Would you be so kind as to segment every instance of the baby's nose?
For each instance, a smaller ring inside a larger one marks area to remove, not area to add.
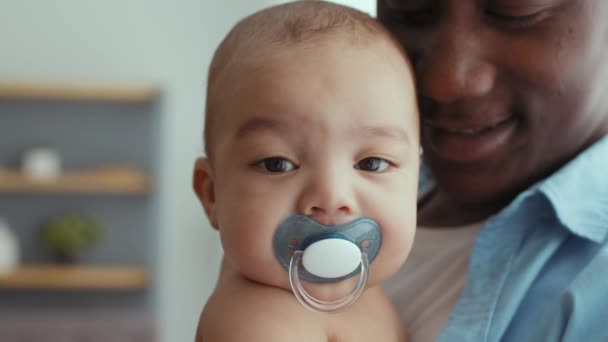
[[[355,181],[349,176],[346,170],[337,168],[330,168],[317,172],[311,173],[309,178],[299,195],[297,206],[298,213],[306,215],[323,225],[333,226],[345,224],[353,220],[358,213],[356,197]]]
[[[319,207],[315,206],[311,207],[307,215],[313,219],[321,224],[328,226],[335,226],[342,225],[348,223],[353,220],[351,207],[344,205],[342,206],[326,209]]]

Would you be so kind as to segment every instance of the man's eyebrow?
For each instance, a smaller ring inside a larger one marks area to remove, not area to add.
[[[411,140],[410,136],[405,129],[400,128],[396,127],[384,126],[361,126],[356,129],[357,134],[359,134],[363,137],[379,137],[388,138],[401,141],[407,144],[411,144]]]
[[[248,120],[239,126],[236,132],[235,137],[236,141],[244,138],[248,135],[254,132],[259,131],[275,131],[280,134],[285,134],[288,130],[290,126],[287,121],[277,119],[268,117],[261,116],[257,116]]]

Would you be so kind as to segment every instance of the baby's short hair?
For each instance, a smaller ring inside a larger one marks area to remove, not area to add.
[[[405,56],[399,44],[385,28],[378,21],[367,14],[358,10],[338,4],[315,0],[300,0],[266,8],[242,19],[233,27],[218,47],[212,59],[209,69],[205,110],[204,142],[206,155],[211,159],[213,141],[212,132],[216,115],[216,97],[220,81],[224,75],[232,66],[237,65],[245,59],[250,60],[281,48],[287,48],[291,46],[308,44],[313,45],[338,37],[344,42],[353,46],[369,44],[373,42],[384,40],[392,45]]]

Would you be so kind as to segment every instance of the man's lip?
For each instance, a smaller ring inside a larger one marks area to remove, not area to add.
[[[481,122],[461,120],[451,122],[436,120],[423,120],[423,124],[432,128],[447,131],[445,132],[466,135],[477,134],[492,129],[513,119],[512,115],[505,117],[487,122]]]
[[[509,116],[508,118],[495,121],[491,124],[477,125],[473,125],[465,123],[456,125],[443,125],[435,123],[425,123],[423,131],[425,142],[425,153],[428,153],[431,158],[436,158],[446,161],[462,163],[468,163],[475,162],[487,159],[499,153],[506,148],[514,135],[520,120],[514,116]]]

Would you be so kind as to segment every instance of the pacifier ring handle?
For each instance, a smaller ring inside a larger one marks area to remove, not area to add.
[[[299,273],[299,266],[303,255],[303,251],[295,251],[290,261],[289,268],[289,278],[291,287],[294,294],[300,303],[308,309],[315,312],[326,313],[332,313],[343,309],[353,304],[361,295],[365,289],[368,280],[369,272],[369,263],[367,253],[361,253],[361,259],[359,280],[351,292],[343,298],[333,301],[325,301],[314,298],[305,290],[300,280]]]

